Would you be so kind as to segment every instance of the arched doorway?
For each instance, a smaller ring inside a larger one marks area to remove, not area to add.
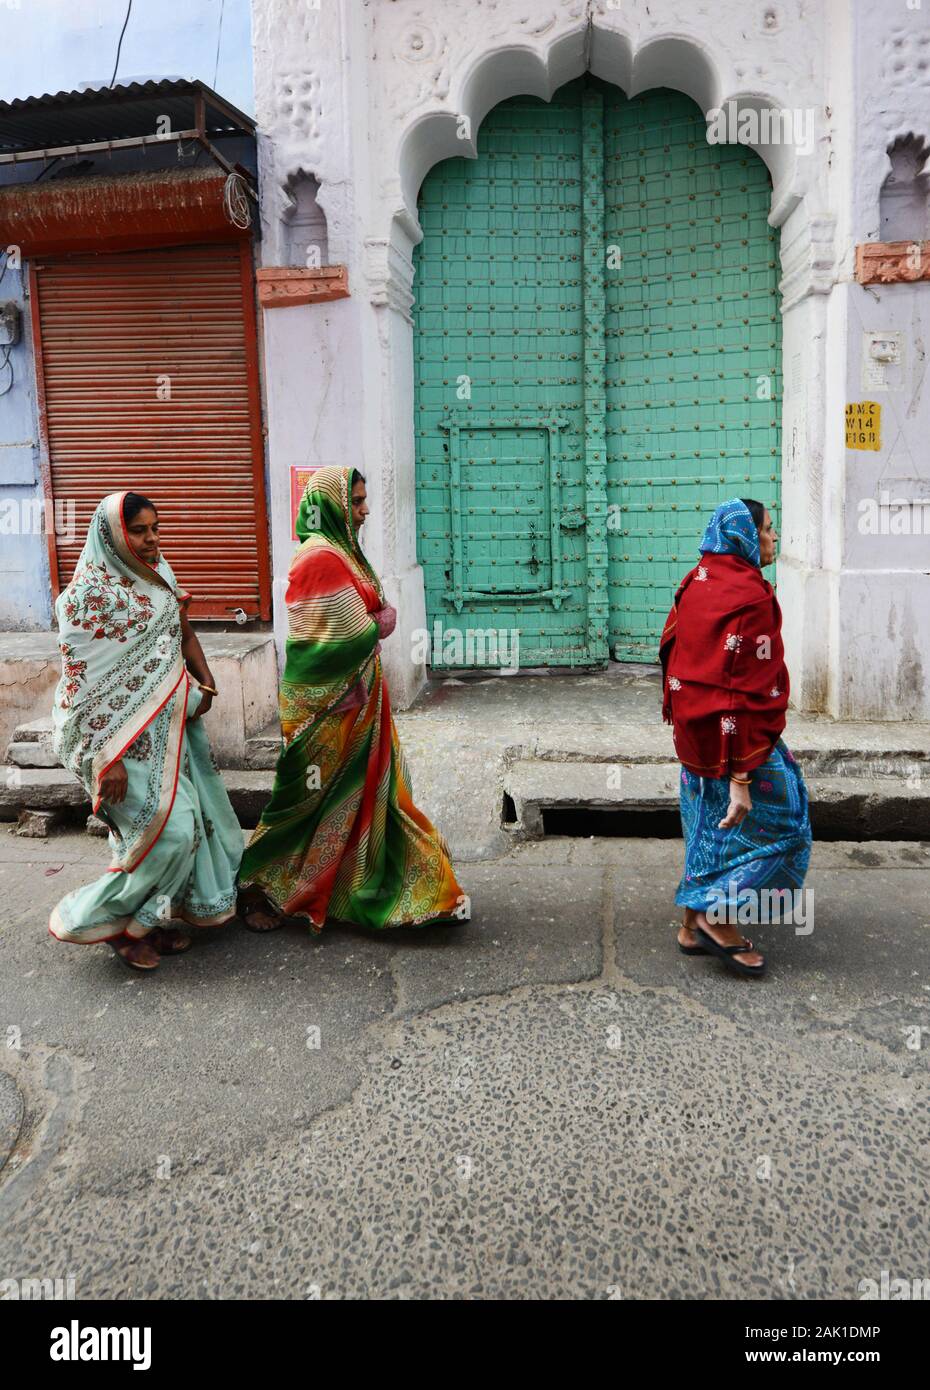
[[[549,103],[522,95],[492,109],[477,135],[477,159],[449,158],[428,173],[418,199],[423,238],[415,252],[414,346],[417,540],[430,629],[518,631],[520,666],[589,664],[608,659],[651,661],[676,582],[693,560],[701,519],[726,495],[760,496],[778,515],[780,324],[777,302],[777,232],[766,222],[772,187],[763,161],[742,145],[708,145],[704,115],[687,96],[657,89],[628,100],[619,89],[587,75],[561,88]],[[433,641],[433,666],[462,664],[458,649]]]

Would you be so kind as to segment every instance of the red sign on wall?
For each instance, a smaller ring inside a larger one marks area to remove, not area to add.
[[[310,477],[320,465],[291,465],[291,509],[292,539],[297,540],[296,529],[296,520],[304,490]]]

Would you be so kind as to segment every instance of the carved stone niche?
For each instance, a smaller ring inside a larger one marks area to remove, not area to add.
[[[856,249],[856,280],[861,283],[904,283],[930,279],[930,175],[924,169],[930,150],[921,136],[911,133],[898,139],[887,149],[891,167],[880,190],[880,222],[882,241],[859,244]]]
[[[328,228],[325,214],[318,201],[319,181],[301,170],[289,179],[284,190],[291,203],[284,215],[286,265],[282,267],[265,267],[257,271],[259,302],[266,309],[323,302],[348,297],[349,291],[346,266],[328,264]]]
[[[883,183],[880,193],[880,234],[882,242],[890,243],[903,241],[920,242],[930,237],[930,223],[928,219],[928,199],[930,195],[930,176],[924,168],[930,150],[921,136],[911,133],[896,140],[888,150],[891,168]]]
[[[318,201],[320,186],[318,179],[301,171],[289,178],[284,190],[290,204],[284,214],[286,262],[288,266],[306,269],[317,269],[328,264],[328,236],[326,216]]]

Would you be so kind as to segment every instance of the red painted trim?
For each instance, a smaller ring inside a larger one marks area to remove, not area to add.
[[[53,604],[59,595],[61,588],[54,521],[55,514],[48,427],[48,422],[40,312],[38,279],[34,263],[29,262],[28,286],[36,388],[39,443],[39,457],[40,477],[46,513],[46,542],[49,566],[51,595]],[[50,529],[47,522],[49,514],[54,519]]]
[[[241,232],[231,227],[229,231],[217,232],[181,231],[173,233],[160,233],[147,231],[125,236],[77,237],[70,235],[56,239],[51,239],[34,248],[29,246],[27,259],[56,258],[97,253],[118,253],[196,245],[210,245],[228,243],[248,239],[252,230]]]
[[[139,180],[122,174],[87,180],[50,181],[37,189],[30,185],[8,185],[0,189],[0,241],[16,240],[26,258],[91,251],[124,250],[158,245],[250,239],[253,228],[236,228],[226,216],[224,204],[225,173],[217,169],[204,178],[194,174],[178,177],[169,171],[145,175]]]
[[[271,565],[265,485],[265,468],[264,445],[254,274],[251,243],[242,242],[240,246],[240,267],[242,294],[243,320],[255,505],[260,618],[267,621],[271,618]]]

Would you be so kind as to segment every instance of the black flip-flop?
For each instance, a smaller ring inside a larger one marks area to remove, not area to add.
[[[737,973],[746,977],[758,977],[764,973],[766,965],[765,959],[760,965],[750,966],[736,959],[737,955],[748,953],[754,950],[753,944],[748,938],[744,943],[730,946],[723,946],[698,925],[692,929],[705,944],[708,953],[715,955]]]
[[[710,953],[702,946],[686,946],[676,939],[679,951],[688,956],[705,956]],[[695,929],[691,928],[692,932]]]

